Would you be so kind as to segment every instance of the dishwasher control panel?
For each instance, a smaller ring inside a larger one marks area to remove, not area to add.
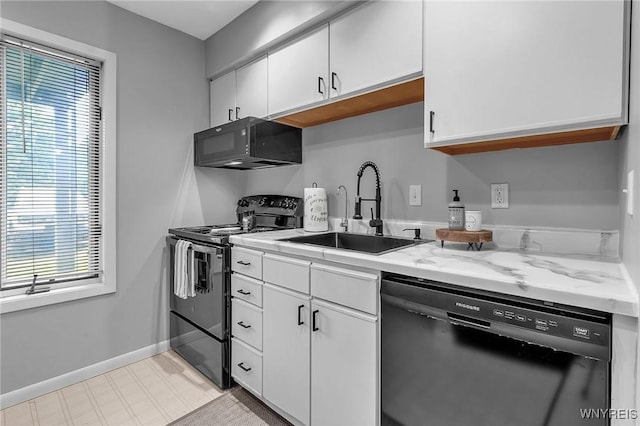
[[[448,312],[461,315],[470,319],[479,319],[479,324],[502,323],[524,328],[559,337],[588,342],[599,345],[609,345],[609,328],[607,324],[602,324],[596,321],[589,320],[588,317],[580,318],[564,316],[561,311],[555,312],[549,308],[549,312],[536,309],[529,309],[523,306],[511,305],[461,295],[449,294],[446,308]]]

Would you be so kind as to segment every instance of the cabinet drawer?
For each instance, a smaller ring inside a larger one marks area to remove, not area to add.
[[[239,274],[233,274],[231,278],[231,295],[236,298],[244,300],[257,306],[262,307],[262,282]]]
[[[232,376],[238,383],[259,395],[262,395],[262,354],[233,337],[232,342],[232,359],[231,372]]]
[[[232,324],[231,326],[232,336],[241,340],[259,350],[262,350],[262,310],[250,304],[234,298],[232,301]]]
[[[234,247],[232,250],[232,271],[240,273],[258,279],[262,279],[262,259],[263,253],[258,251]]]
[[[307,294],[309,294],[309,270],[310,262],[279,256],[265,254],[263,258],[263,280],[268,283],[284,287]]]
[[[377,316],[377,306],[378,278],[376,275],[318,264],[313,264],[311,267],[311,292],[312,296],[333,302],[372,314]]]

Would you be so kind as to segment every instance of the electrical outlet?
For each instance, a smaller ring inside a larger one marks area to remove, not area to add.
[[[412,206],[421,206],[421,185],[410,185],[409,188],[409,205]]]
[[[409,205],[412,206],[421,206],[422,204],[422,185],[409,185]]]
[[[498,184],[491,184],[491,208],[509,208],[509,194],[508,183],[500,183]]]

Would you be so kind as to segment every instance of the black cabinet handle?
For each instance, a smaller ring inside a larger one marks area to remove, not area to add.
[[[338,90],[335,84],[335,78],[337,77],[337,73],[333,72],[331,74],[331,88],[337,91]]]
[[[233,111],[233,109],[228,109],[228,119],[230,122],[233,121],[232,115]]]
[[[324,95],[324,92],[322,90],[322,86],[324,85],[324,81],[322,77],[318,77],[318,92],[323,95]]]
[[[430,133],[435,133],[434,128],[434,119],[435,113],[434,111],[430,111]]]
[[[298,308],[298,325],[303,325],[304,323],[301,318],[301,311],[304,306],[305,305],[299,305]]]
[[[239,115],[240,107],[236,107],[235,109],[235,113],[236,119],[237,120],[239,119]]]
[[[317,312],[318,314],[319,310],[314,310],[312,314],[312,331],[317,331],[320,329],[316,326],[317,316]]]
[[[243,265],[244,266],[248,266],[252,264],[250,262],[238,261],[237,260],[237,264]]]
[[[252,293],[250,292],[245,291],[242,289],[240,289],[236,291],[239,292],[237,293],[244,295],[249,295]]]
[[[243,321],[239,321],[238,323],[237,321],[237,324],[246,329],[251,328],[251,325],[244,324]]]
[[[242,362],[238,364],[237,363],[238,367],[239,367],[246,372],[250,371],[251,369],[250,367],[248,368],[243,365],[243,362]]]

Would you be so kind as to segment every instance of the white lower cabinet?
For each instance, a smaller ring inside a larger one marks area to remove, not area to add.
[[[298,287],[290,283],[288,278],[279,286],[278,277],[288,277],[287,270],[280,270],[280,274],[266,274],[263,289],[263,342],[262,351],[263,371],[262,392],[263,398],[302,424],[321,425],[375,425],[378,421],[377,397],[378,371],[378,325],[377,316],[289,289]],[[286,257],[265,255],[265,271],[269,269],[268,262],[273,262],[283,268],[294,267],[299,280],[305,282],[305,274],[301,274],[299,262],[288,262]],[[335,274],[330,282],[336,286],[353,284],[354,272],[347,269],[331,267],[330,272]],[[322,282],[314,282],[314,268],[319,267],[326,271],[325,266],[307,262],[307,271],[311,288],[317,288]],[[370,283],[372,292],[377,293],[377,275],[365,274],[356,278],[375,277]]]
[[[235,381],[259,397],[262,393],[263,369],[262,362],[263,327],[262,292],[262,252],[234,247],[232,251],[231,302],[231,375]]]
[[[240,384],[244,387],[250,390],[255,394],[260,395],[262,392],[262,382],[263,378],[262,371],[262,354],[258,351],[236,338],[232,338],[232,362],[231,369],[232,377]]]
[[[377,425],[376,390],[378,373],[377,362],[377,317],[315,299],[312,303],[312,321],[315,325],[311,334],[311,381],[312,385],[311,398],[311,425]]]
[[[263,335],[264,339],[263,346],[263,397],[294,417],[304,424],[309,424],[310,402],[310,297],[265,283],[263,290]]]
[[[263,328],[262,309],[251,304],[238,299],[239,298],[232,298],[232,318],[231,328],[232,336],[240,339],[244,342],[252,346],[258,350],[262,350],[263,336]]]

